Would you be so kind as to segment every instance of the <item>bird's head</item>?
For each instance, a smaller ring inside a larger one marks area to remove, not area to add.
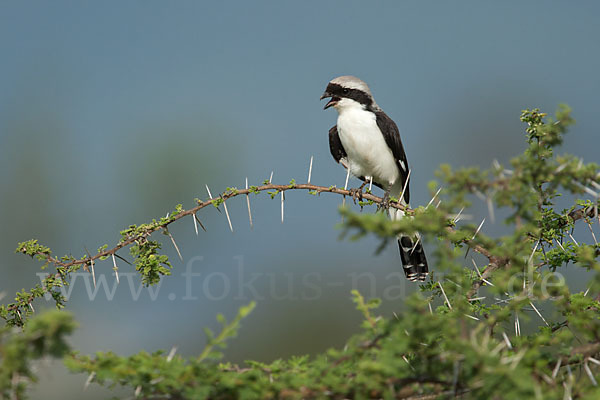
[[[368,85],[360,79],[353,76],[340,76],[330,81],[325,91],[320,99],[330,98],[324,109],[334,106],[338,112],[351,108],[358,107],[373,111],[380,110],[374,100]]]

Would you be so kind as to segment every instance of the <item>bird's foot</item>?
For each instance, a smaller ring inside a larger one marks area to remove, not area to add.
[[[363,188],[365,187],[366,183],[365,181],[359,188],[351,188],[350,187],[349,192],[355,204],[358,199],[358,201],[362,201],[363,199]]]
[[[384,193],[384,195],[380,204],[378,204],[377,209],[377,211],[382,210],[386,212],[388,212],[389,211],[391,199],[390,198],[390,193],[387,189]]]

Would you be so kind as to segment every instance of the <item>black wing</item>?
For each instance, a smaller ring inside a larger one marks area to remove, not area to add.
[[[347,154],[341,142],[337,129],[337,124],[329,130],[329,139],[330,151],[335,161],[339,163],[341,159],[346,158]]]
[[[404,195],[404,200],[408,205],[410,196],[409,189],[409,185],[405,181],[408,174],[408,163],[400,136],[398,127],[393,120],[382,111],[376,111],[376,122],[385,139],[386,143],[391,150],[400,173],[403,187],[406,185],[406,189]]]

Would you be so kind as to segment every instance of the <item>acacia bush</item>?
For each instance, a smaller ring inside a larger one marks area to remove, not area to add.
[[[187,211],[179,206],[167,217],[121,231],[122,239],[113,249],[103,246],[94,255],[54,257],[50,250],[34,240],[18,244],[17,251],[39,259],[49,273],[41,285],[16,294],[15,301],[0,308],[5,325],[0,331],[0,388],[3,398],[26,398],[26,386],[35,379],[30,364],[42,356],[61,357],[72,372],[88,374],[88,381],[111,387],[118,384],[130,388],[137,399],[374,398],[419,399],[433,398],[540,399],[600,398],[596,379],[600,366],[600,323],[599,316],[600,266],[597,260],[600,251],[593,229],[598,217],[599,165],[586,163],[574,156],[554,154],[572,120],[568,107],[561,106],[552,120],[538,110],[523,110],[527,148],[512,160],[508,169],[494,162],[490,169],[441,167],[437,175],[443,189],[437,193],[438,182],[430,185],[435,196],[430,205],[406,211],[413,217],[391,222],[383,213],[357,213],[342,207],[344,233],[354,238],[375,234],[385,244],[401,233],[420,232],[434,250],[434,272],[418,292],[405,298],[406,310],[388,318],[377,315],[378,299],[365,299],[357,292],[353,292],[357,310],[364,316],[362,332],[339,346],[314,357],[302,356],[266,363],[248,361],[245,365],[217,362],[226,340],[236,335],[241,319],[251,312],[254,302],[243,308],[230,323],[221,315],[222,331],[215,334],[209,331],[206,347],[199,356],[187,358],[161,351],[124,357],[108,352],[90,356],[78,354],[67,346],[64,339],[74,328],[74,321],[66,311],[56,311],[34,316],[33,301],[50,293],[59,309],[66,303],[59,289],[69,283],[69,275],[83,267],[93,273],[95,261],[111,257],[115,270],[117,251],[128,247],[144,283],[151,286],[170,273],[171,266],[166,255],[160,254],[160,243],[150,235],[160,230],[169,235],[166,227],[187,215],[197,221],[196,212],[208,205],[220,206],[232,197],[270,191],[271,198],[287,190],[306,190],[349,195],[348,190],[304,184],[274,185],[269,181],[244,189],[230,188],[216,199],[198,200],[198,206]],[[486,235],[481,223],[465,223],[463,217],[478,197],[485,201],[491,214],[502,209],[509,234],[497,237]],[[590,271],[586,292],[572,293],[560,272],[567,264]],[[381,198],[366,192],[360,205],[380,204]],[[486,262],[477,264],[469,255],[476,254]],[[577,242],[573,236],[575,229],[584,231]],[[569,206],[559,209],[558,201]],[[392,207],[404,208],[393,201]]]

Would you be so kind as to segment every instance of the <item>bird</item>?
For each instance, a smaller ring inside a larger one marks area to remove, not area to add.
[[[377,104],[367,84],[359,78],[347,75],[337,77],[330,81],[320,99],[330,98],[323,110],[333,107],[338,111],[337,124],[329,130],[329,142],[331,154],[336,162],[342,164],[354,176],[363,181],[362,187],[356,189],[360,195],[365,184],[369,182],[384,190],[383,204],[388,210],[391,220],[397,220],[404,217],[404,211],[388,207],[390,195],[398,198],[401,204],[409,206],[410,194],[409,185],[410,175],[408,162],[397,125]],[[417,232],[413,237],[402,233],[397,238],[402,265],[406,278],[410,281],[425,281],[428,274],[428,265],[420,236]]]

